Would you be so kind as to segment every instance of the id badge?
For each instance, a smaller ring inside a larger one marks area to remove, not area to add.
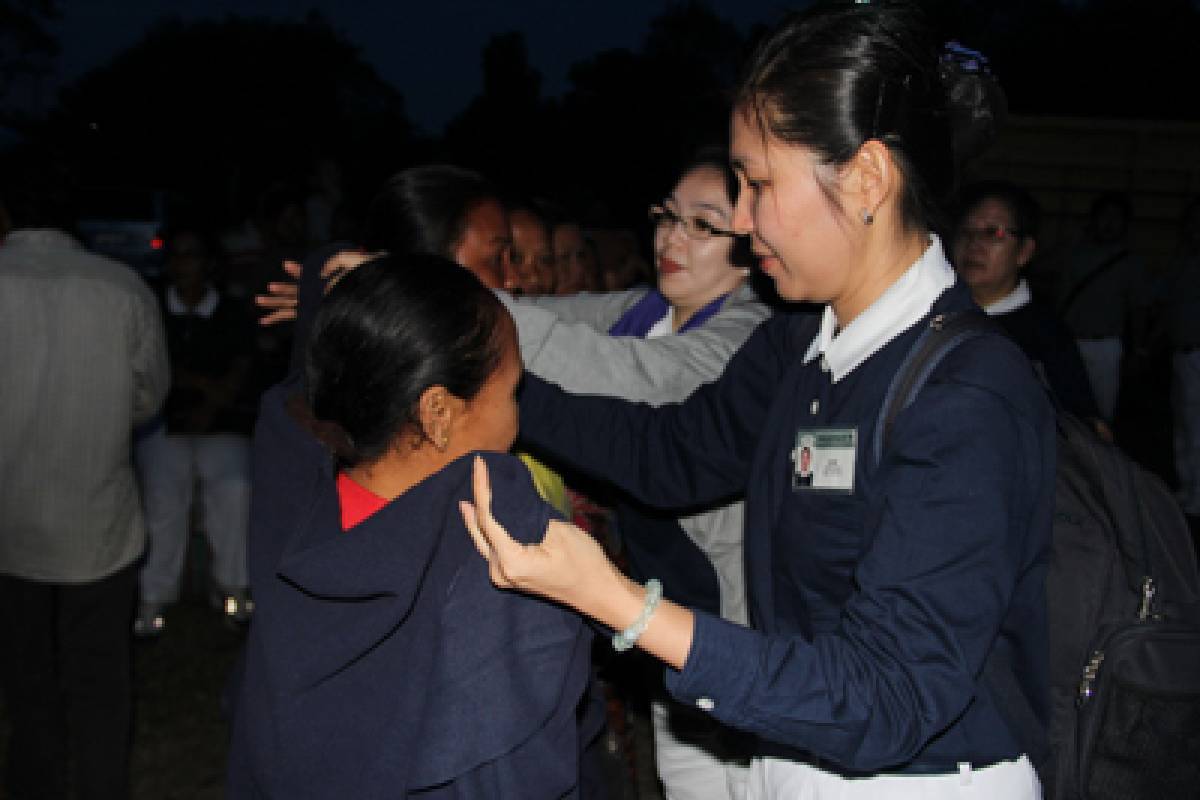
[[[828,491],[849,493],[853,492],[857,443],[857,428],[817,428],[797,430],[795,447],[792,452],[793,472],[792,485],[794,490]]]

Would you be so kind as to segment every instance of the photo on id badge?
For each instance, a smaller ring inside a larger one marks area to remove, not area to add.
[[[791,455],[793,466],[792,486],[794,490],[853,492],[857,436],[857,428],[819,428],[797,430],[796,443]]]

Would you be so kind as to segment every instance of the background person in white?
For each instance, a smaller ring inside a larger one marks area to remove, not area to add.
[[[1123,358],[1127,343],[1140,344],[1148,289],[1144,262],[1128,240],[1132,206],[1127,194],[1109,192],[1094,201],[1081,239],[1068,256],[1060,274],[1058,293],[1058,311],[1075,337],[1090,379],[1101,418],[1111,426],[1117,408]]]
[[[65,798],[69,772],[79,798],[122,798],[127,796],[131,709],[131,629],[137,561],[146,540],[130,452],[133,426],[155,414],[167,391],[169,376],[162,322],[152,293],[132,268],[88,252],[71,235],[70,184],[54,161],[31,152],[18,152],[1,164],[2,198],[14,225],[0,248],[0,475],[0,666],[11,728],[5,781],[9,798]]]
[[[1093,425],[1101,436],[1112,442],[1112,432],[1100,416],[1088,374],[1073,336],[1058,317],[1034,298],[1022,273],[1036,254],[1039,229],[1039,208],[1030,194],[1015,184],[999,181],[986,181],[966,186],[959,196],[959,213],[953,236],[953,257],[957,273],[970,288],[973,297],[986,313],[999,323],[1027,355],[1064,409]]]
[[[154,636],[164,630],[164,609],[176,600],[191,527],[193,496],[198,483],[202,512],[201,528],[212,550],[210,604],[233,622],[244,622],[250,615],[246,547],[251,488],[249,436],[258,404],[248,385],[252,367],[253,323],[240,307],[210,281],[214,253],[204,227],[180,223],[167,236],[166,284],[160,297],[172,371],[172,384],[159,423],[139,437],[134,452],[141,481],[149,543],[139,578],[140,604],[134,623],[135,636]]]

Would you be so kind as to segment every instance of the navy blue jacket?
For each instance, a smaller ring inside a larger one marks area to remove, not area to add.
[[[1073,336],[1061,321],[1035,301],[1012,311],[992,316],[1004,329],[1042,373],[1046,383],[1063,409],[1085,420],[1098,419],[1100,414],[1082,358]]]
[[[835,385],[817,361],[800,363],[820,323],[813,315],[783,314],[764,323],[731,361],[724,374],[682,404],[658,409],[599,398],[567,396],[555,387],[528,376],[521,404],[521,432],[535,444],[662,507],[746,493],[745,563],[752,630],[698,613],[688,660],[682,672],[667,671],[667,686],[682,702],[695,702],[725,723],[760,735],[764,753],[819,762],[847,773],[955,771],[957,762],[988,764],[1034,750],[1039,743],[1020,740],[1023,720],[1012,719],[982,675],[989,657],[1003,663],[1044,724],[1047,714],[1047,650],[1044,587],[1053,505],[1054,439],[1052,410],[1024,355],[1008,338],[993,334],[964,343],[939,365],[913,405],[898,416],[879,464],[870,457],[876,419],[889,382],[927,320],[898,335]],[[840,494],[793,488],[791,455],[798,430],[825,426],[858,430],[854,491]],[[941,295],[931,313],[971,309],[973,302],[960,283]]]
[[[235,714],[228,782],[229,798],[554,798],[575,796],[578,778],[577,707],[588,676],[590,634],[575,615],[556,605],[494,588],[462,522],[456,501],[470,497],[471,457],[460,458],[345,533],[329,453],[285,409],[286,384],[266,394],[255,439],[255,492],[251,518],[250,567],[256,610],[247,645],[245,673]],[[553,512],[537,495],[524,464],[509,455],[485,454],[497,492],[495,514],[510,530],[540,540]]]

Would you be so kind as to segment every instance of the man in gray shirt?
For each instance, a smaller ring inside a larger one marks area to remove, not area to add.
[[[4,165],[0,196],[13,225],[0,247],[0,543],[0,665],[11,729],[5,780],[10,798],[67,796],[67,763],[75,765],[70,781],[79,797],[127,797],[131,708],[130,631],[138,559],[144,547],[144,530],[130,453],[133,426],[155,414],[168,389],[169,371],[161,318],[152,293],[135,272],[123,265],[85,251],[64,229],[70,225],[68,197],[48,162],[24,154]]]

